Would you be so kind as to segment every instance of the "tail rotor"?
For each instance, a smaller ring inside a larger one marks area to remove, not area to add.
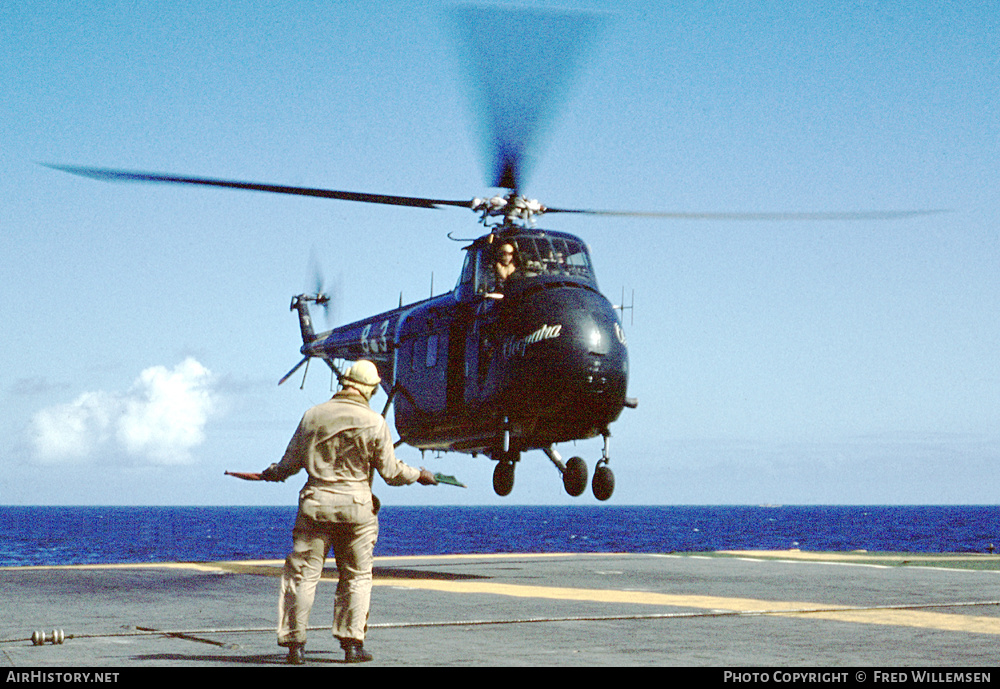
[[[308,361],[314,356],[319,356],[311,351],[311,346],[319,339],[315,331],[309,304],[315,304],[323,309],[325,322],[329,326],[332,320],[331,312],[331,305],[333,301],[331,294],[324,289],[324,281],[323,274],[314,248],[310,256],[310,270],[312,277],[312,283],[307,288],[307,292],[294,296],[291,301],[290,310],[297,311],[303,344],[301,350],[305,357],[280,379],[278,385],[282,384],[287,380],[300,368],[305,365],[308,374]],[[333,363],[328,360],[324,359],[339,380],[340,375]],[[303,387],[305,382],[305,375],[303,381]]]
[[[334,297],[338,297],[340,293],[339,284],[335,284],[333,288],[327,291],[323,272],[315,248],[310,253],[310,271],[312,278],[312,292],[308,295],[308,299],[322,308],[324,313],[324,321],[329,328],[335,321],[336,314],[331,312],[334,308]]]

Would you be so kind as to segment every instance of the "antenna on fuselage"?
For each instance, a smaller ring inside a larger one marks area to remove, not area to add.
[[[634,288],[631,293],[631,303],[627,306],[625,305],[624,298],[624,287],[623,285],[622,290],[621,304],[613,306],[614,309],[619,310],[622,314],[622,321],[623,319],[625,309],[630,311],[630,325],[634,325]]]

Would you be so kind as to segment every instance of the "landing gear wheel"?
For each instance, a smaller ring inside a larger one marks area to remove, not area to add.
[[[493,485],[495,493],[500,496],[508,496],[512,490],[514,481],[514,463],[502,459],[498,461],[493,474]]]
[[[580,496],[586,489],[588,474],[587,466],[584,460],[579,457],[572,457],[567,463],[563,475],[564,488],[568,494],[574,497]]]
[[[615,485],[613,472],[606,465],[601,465],[596,468],[592,483],[592,489],[595,496],[598,500],[605,501],[610,498],[614,490]]]

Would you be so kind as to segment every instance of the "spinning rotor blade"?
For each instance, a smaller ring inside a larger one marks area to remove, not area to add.
[[[315,295],[315,303],[322,308],[325,322],[328,327],[338,322],[340,298],[342,293],[342,277],[338,276],[332,285],[328,285],[318,257],[317,251],[315,247],[310,250],[309,269],[312,279],[311,285],[307,285],[307,291],[311,289],[311,294]]]
[[[890,211],[824,212],[723,212],[719,213],[699,212],[654,212],[597,210],[546,208],[545,213],[585,214],[618,217],[637,217],[688,220],[757,221],[794,221],[877,220],[897,219],[948,212],[942,209]]]
[[[733,221],[839,221],[896,219],[947,212],[943,210],[861,211],[849,212],[654,212],[553,208],[519,195],[531,164],[532,154],[571,82],[606,21],[605,15],[578,12],[462,7],[451,11],[452,26],[460,40],[463,64],[469,66],[468,92],[474,102],[490,174],[490,185],[511,192],[485,199],[451,200],[389,195],[91,167],[43,164],[49,168],[103,181],[184,184],[420,208],[456,207],[473,209],[487,227],[529,225],[539,216],[550,213],[688,220]],[[322,293],[321,279],[316,290],[316,303],[328,309],[330,300]],[[488,224],[498,217],[503,219],[494,225]]]
[[[160,183],[196,185],[316,197],[378,204],[426,208],[455,207],[482,210],[483,199],[473,199],[469,201],[432,199],[353,192],[225,180],[87,167],[42,164],[49,168],[103,181]],[[942,209],[898,211],[820,212],[724,212],[720,213],[698,212],[657,212],[556,208],[542,206],[530,201],[538,207],[527,211],[527,216],[555,213],[690,220],[754,221],[873,220],[895,219],[948,212]],[[516,175],[515,162],[508,161],[512,165],[507,170],[512,175]]]
[[[325,282],[322,271],[316,251],[315,247],[311,250],[309,263],[313,281],[313,293],[316,298],[316,302],[323,309],[326,320],[329,321],[330,315],[329,311],[330,307],[331,296],[325,291]]]
[[[153,173],[97,168],[43,164],[50,168],[103,181],[120,182],[140,182],[197,185],[273,193],[317,197],[369,203],[426,208],[436,208],[447,206],[469,208],[472,204],[467,200],[446,200],[419,198],[290,186],[265,184],[252,182],[181,176]]]
[[[604,22],[604,17],[593,13],[468,7],[458,7],[449,13],[454,32],[459,39],[460,61],[468,70],[466,89],[472,101],[475,119],[480,126],[482,152],[487,162],[490,186],[519,191],[524,183],[540,138],[570,86],[574,73],[578,71]]]

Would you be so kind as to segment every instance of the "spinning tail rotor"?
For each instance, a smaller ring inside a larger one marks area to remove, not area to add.
[[[309,351],[309,347],[317,342],[317,335],[315,331],[309,304],[319,305],[323,310],[325,319],[329,325],[332,300],[331,295],[324,290],[324,280],[315,251],[311,255],[310,262],[314,291],[297,295],[292,298],[289,309],[298,312],[300,331],[303,343],[302,350],[305,355],[301,361],[279,380],[278,385],[282,384],[305,364],[308,374],[308,361],[316,355]],[[327,359],[322,356],[339,380],[341,372]],[[306,381],[304,376],[302,386]]]

